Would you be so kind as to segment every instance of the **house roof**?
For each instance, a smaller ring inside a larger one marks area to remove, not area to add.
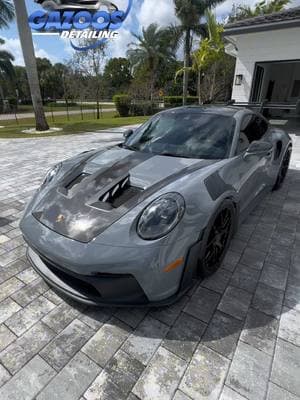
[[[227,24],[225,27],[224,35],[239,34],[251,32],[255,32],[278,29],[281,29],[293,27],[300,27],[300,7],[296,7],[294,8],[290,8],[282,11],[250,18],[243,20]]]

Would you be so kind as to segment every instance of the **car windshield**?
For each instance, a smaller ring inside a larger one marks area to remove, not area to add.
[[[129,149],[163,155],[179,157],[206,159],[222,159],[228,157],[230,150],[234,133],[235,121],[232,116],[219,115],[209,112],[178,112],[175,111],[158,114],[138,129],[125,141],[124,146]]]

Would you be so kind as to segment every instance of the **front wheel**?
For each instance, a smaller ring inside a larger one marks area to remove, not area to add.
[[[202,278],[210,276],[218,270],[224,258],[230,243],[234,231],[235,221],[235,208],[231,201],[229,200],[225,202],[208,228],[208,233],[205,235],[202,255],[199,267],[199,273]]]
[[[279,170],[276,182],[273,188],[273,191],[278,190],[281,186],[285,179],[288,171],[291,157],[292,149],[292,147],[289,147],[284,156]]]

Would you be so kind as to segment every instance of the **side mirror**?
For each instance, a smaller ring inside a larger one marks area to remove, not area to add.
[[[272,143],[264,141],[255,141],[251,143],[247,150],[245,154],[245,157],[255,155],[262,156],[266,155],[269,156],[271,155],[273,150],[273,146]]]
[[[123,137],[126,139],[130,137],[134,132],[132,129],[130,129],[126,130],[123,134]]]

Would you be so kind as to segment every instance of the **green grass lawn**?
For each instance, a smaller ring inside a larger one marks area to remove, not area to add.
[[[0,121],[0,125],[4,126],[6,127],[0,129],[0,138],[23,138],[27,137],[34,138],[38,137],[55,136],[75,134],[106,129],[114,127],[120,127],[126,125],[137,124],[142,123],[150,117],[125,117],[127,118],[116,117],[114,112],[109,112],[104,114],[103,118],[99,119],[100,120],[95,119],[94,114],[84,114],[84,120],[82,120],[80,115],[74,115],[70,116],[70,121],[68,121],[66,116],[55,117],[55,121],[53,124],[51,117],[47,118],[50,127],[59,127],[63,129],[61,132],[49,134],[26,134],[22,133],[22,130],[35,127],[35,123],[34,119],[25,119],[19,120],[19,125],[14,121]]]

